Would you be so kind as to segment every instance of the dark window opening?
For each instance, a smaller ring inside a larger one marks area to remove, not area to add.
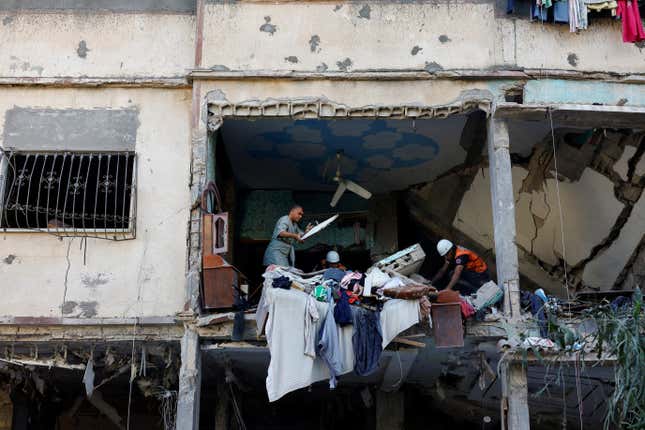
[[[6,174],[0,216],[0,229],[31,229],[66,235],[78,232],[82,235],[110,239],[125,239],[134,237],[123,235],[126,231],[133,233],[135,216],[133,197],[135,193],[135,165],[136,157],[134,152],[92,153],[53,152],[47,153],[18,152],[8,152],[3,154]]]
[[[214,248],[221,249],[225,247],[226,243],[226,221],[222,218],[218,218],[215,222],[215,232],[216,232]]]

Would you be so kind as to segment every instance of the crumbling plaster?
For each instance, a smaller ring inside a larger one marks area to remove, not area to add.
[[[559,292],[557,279],[564,279],[562,261],[566,260],[570,284],[606,290],[614,288],[625,270],[629,271],[630,258],[636,251],[645,230],[643,199],[638,199],[643,186],[640,177],[635,174],[640,163],[640,150],[632,151],[634,143],[628,145],[622,155],[624,142],[631,138],[621,138],[617,133],[592,136],[578,151],[560,141],[558,158],[568,176],[562,176],[557,188],[549,141],[535,146],[530,162],[526,165],[518,164],[513,167],[513,177],[517,230],[516,242],[519,249],[521,273],[537,284],[549,288],[555,293]],[[488,169],[484,168],[475,178],[470,188],[464,195],[453,226],[486,249],[492,248],[492,218],[490,212],[490,198]],[[623,178],[613,169],[624,156],[631,156],[628,165],[634,166],[629,178]],[[629,188],[631,201],[625,198],[625,187]],[[639,142],[637,133],[631,142]],[[560,218],[562,210],[562,229]]]
[[[620,23],[597,19],[587,31],[571,34],[566,26],[534,23],[524,16],[520,18],[508,17],[495,2],[461,0],[447,2],[388,2],[370,3],[370,14],[362,14],[365,4],[358,2],[347,3],[340,8],[329,2],[248,3],[242,2],[215,2],[206,4],[204,22],[204,67],[235,70],[351,71],[373,69],[485,69],[501,67],[590,71],[607,71],[610,64],[612,72],[643,72],[645,57],[635,45],[622,43]],[[459,22],[459,29],[468,28],[468,32],[458,31],[453,22]],[[314,35],[317,41],[315,49],[309,44]],[[572,65],[570,59],[572,53],[579,59]],[[284,60],[296,56],[297,62]]]
[[[429,107],[447,105],[457,105],[461,102],[473,100],[488,103],[496,97],[494,90],[489,89],[490,83],[482,80],[462,81],[377,81],[331,81],[325,80],[305,81],[255,80],[250,81],[225,80],[221,81],[204,81],[201,86],[207,102],[217,106],[235,104],[257,106],[269,101],[288,101],[288,104],[301,104],[309,102],[328,102],[332,106],[349,107],[359,109],[363,107],[383,107],[392,109],[407,106]],[[335,112],[331,116],[343,116]],[[236,116],[246,116],[239,112]],[[363,116],[370,117],[369,112]],[[395,115],[394,117],[407,115]],[[372,117],[377,115],[372,113]]]
[[[627,181],[630,167],[629,164],[632,159],[637,155],[638,147],[629,145],[625,147],[622,155],[620,159],[614,164],[613,169],[620,177],[623,181]],[[640,155],[640,159],[634,164],[634,171],[633,175],[639,177],[645,176],[645,157],[641,156]]]
[[[569,265],[574,266],[591,253],[592,248],[607,236],[624,206],[613,195],[613,183],[601,174],[586,168],[579,181],[574,182],[560,181],[559,186],[559,200],[555,179],[546,179],[542,191],[533,191],[530,195],[523,193],[517,196],[518,244],[532,251],[535,256],[551,265],[556,265],[565,255]],[[562,246],[560,220],[560,206],[563,214],[564,250]]]
[[[611,246],[591,261],[585,265],[582,277],[584,284],[604,290],[611,289],[623,270],[627,262],[643,239],[643,235],[645,231],[645,198],[641,197],[633,208],[631,215],[626,223],[622,228],[617,238]]]
[[[119,242],[97,239],[66,238],[62,239],[43,233],[0,233],[0,279],[0,295],[4,298],[0,304],[0,315],[62,317],[112,317],[173,315],[182,310],[185,296],[185,283],[187,223],[190,204],[187,173],[190,165],[189,117],[191,92],[183,90],[121,89],[4,89],[0,94],[0,136],[2,136],[6,112],[15,107],[80,110],[102,108],[137,109],[139,124],[135,149],[137,156],[137,236],[135,240]],[[8,265],[7,255],[15,256]]]

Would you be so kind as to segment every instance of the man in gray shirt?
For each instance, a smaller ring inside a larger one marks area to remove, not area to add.
[[[304,242],[301,238],[304,233],[313,227],[310,223],[304,231],[296,224],[302,219],[303,213],[303,208],[299,205],[294,205],[289,212],[289,214],[279,218],[276,224],[269,244],[264,254],[263,263],[266,266],[273,265],[286,266],[295,266],[295,255],[294,242]]]

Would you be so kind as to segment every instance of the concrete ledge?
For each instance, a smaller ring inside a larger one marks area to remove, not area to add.
[[[176,77],[0,77],[0,86],[13,86],[62,87],[86,87],[95,88],[108,87],[161,88],[192,88],[184,76],[178,76]]]
[[[152,317],[124,318],[73,318],[18,316],[5,316],[0,318],[0,326],[5,325],[33,326],[48,325],[73,326],[94,326],[117,325],[146,325],[178,325],[177,320],[174,316]]]
[[[184,325],[132,325],[128,326],[124,325],[46,325],[0,325],[0,343],[9,343],[13,344],[41,342],[118,342],[128,341],[132,342],[133,338],[138,341],[180,341],[184,333]]]
[[[359,81],[364,80],[395,81],[418,80],[521,80],[538,79],[591,80],[610,82],[616,82],[638,84],[645,84],[645,74],[623,73],[614,73],[601,71],[585,72],[570,70],[529,69],[500,69],[455,69],[445,70],[423,69],[405,69],[395,70],[381,69],[359,70],[348,72],[325,72],[281,70],[229,70],[195,69],[189,72],[187,76],[188,80],[219,80],[268,79],[303,80],[336,80]]]
[[[645,127],[645,107],[614,106],[578,104],[532,104],[498,103],[495,110],[494,116],[500,118],[533,121],[550,121],[549,111],[555,127],[564,125],[615,128],[640,128]]]

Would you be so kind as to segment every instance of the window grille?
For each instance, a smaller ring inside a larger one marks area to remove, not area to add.
[[[41,231],[61,236],[79,236],[118,240],[134,239],[136,230],[136,156],[134,152],[106,152],[102,153],[1,151],[0,158],[0,230],[9,231],[32,230]]]

